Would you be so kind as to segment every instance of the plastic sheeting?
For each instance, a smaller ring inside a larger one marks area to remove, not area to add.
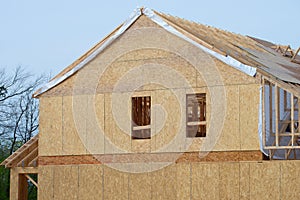
[[[275,125],[276,127],[275,118],[276,120],[275,111],[275,97],[273,96],[271,101],[272,105],[270,105],[270,101],[267,97],[271,96],[269,91],[271,90],[273,95],[274,95],[275,91],[275,87],[269,88],[271,86],[267,85],[265,86],[261,86],[260,90],[260,94],[259,117],[259,125],[258,125],[260,144],[260,149],[265,155],[269,156],[269,151],[263,148],[263,126],[262,128],[263,121],[263,108],[262,110],[263,103],[262,105],[263,97],[263,87],[265,87],[264,93],[265,97],[265,104],[264,102],[265,108],[265,122],[266,135],[265,142],[266,146],[273,146],[275,141],[275,136],[270,134],[275,132]],[[290,116],[291,116],[290,112],[284,108],[284,90],[280,88],[279,91],[279,111],[280,121],[283,120],[290,120]],[[286,159],[285,156],[286,151],[283,149],[277,149],[274,154],[273,159]],[[287,137],[280,137],[280,146],[288,146],[289,141],[291,140],[291,136]],[[290,108],[290,102],[291,100],[290,95],[287,95],[286,106]],[[295,110],[295,116],[297,116],[299,112]],[[272,106],[272,111],[270,114],[270,106]],[[270,122],[270,118],[272,115],[272,122]],[[299,149],[295,152],[298,154]],[[279,123],[279,125],[279,130],[281,127]]]
[[[205,47],[194,41],[178,31],[173,27],[168,24],[160,17],[154,13],[151,9],[147,8],[142,9],[138,8],[134,10],[134,11],[118,30],[109,38],[97,49],[90,55],[72,69],[66,73],[62,76],[55,79],[46,84],[35,92],[34,97],[36,97],[41,94],[54,87],[72,75],[83,67],[100,53],[116,39],[124,33],[138,18],[140,16],[143,14],[148,17],[157,24],[169,32],[191,43],[206,52],[212,56],[229,65],[253,77],[256,73],[256,68],[246,65],[233,58],[229,56],[224,56]]]

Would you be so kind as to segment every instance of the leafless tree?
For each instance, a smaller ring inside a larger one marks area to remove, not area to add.
[[[9,154],[12,154],[14,150],[30,139],[33,136],[37,133],[38,127],[38,104],[37,100],[32,98],[32,94],[45,80],[45,76],[41,76],[36,78],[23,70],[25,69],[18,67],[11,76],[3,70],[0,70],[0,142],[7,147],[9,147]]]

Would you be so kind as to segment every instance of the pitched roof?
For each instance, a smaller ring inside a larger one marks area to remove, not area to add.
[[[83,67],[121,35],[142,15],[144,15],[166,30],[176,35],[200,48],[223,62],[244,72],[252,76],[256,74],[256,70],[263,74],[280,81],[288,87],[292,88],[293,92],[300,94],[300,65],[295,62],[291,62],[290,58],[284,56],[272,48],[275,45],[266,41],[233,33],[197,23],[161,13],[146,8],[142,8],[134,11],[132,15],[127,20],[80,58],[56,76],[48,83],[34,93],[34,97],[37,97],[60,83],[71,76]],[[294,59],[299,59],[296,55]]]

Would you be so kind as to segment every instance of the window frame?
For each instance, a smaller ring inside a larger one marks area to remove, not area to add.
[[[149,95],[145,96],[133,96],[131,99],[131,139],[135,140],[144,139],[151,139],[151,97],[152,96]]]
[[[200,93],[186,94],[186,137],[189,138],[202,138],[206,137],[207,133],[207,114],[206,93],[201,92],[203,93]],[[197,102],[193,102],[191,101],[196,101]]]

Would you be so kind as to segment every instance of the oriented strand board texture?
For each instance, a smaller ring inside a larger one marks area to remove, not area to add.
[[[258,150],[259,148],[258,127],[259,105],[259,101],[260,97],[259,90],[260,85],[255,84],[253,85],[239,85],[240,99],[239,111],[240,115],[240,123],[241,145],[241,150]]]
[[[261,162],[225,162],[215,163],[209,162],[195,163],[184,163],[172,164],[155,171],[146,171],[143,173],[128,173],[116,170],[104,165],[51,166],[44,166],[39,168],[39,199],[46,200],[67,199],[146,199],[169,199],[171,200],[176,199],[180,200],[185,199],[269,199],[299,199],[298,191],[300,170],[300,161],[265,161]]]
[[[86,137],[86,123],[85,114],[87,107],[87,99],[85,95],[81,96],[64,96],[63,98],[62,119],[63,135],[62,139],[63,143],[62,149],[63,151],[63,155],[78,155],[85,154],[86,150],[84,144]],[[79,102],[81,102],[82,106],[78,106]],[[78,119],[80,115],[82,119]]]
[[[54,199],[54,167],[50,166],[41,166],[39,167],[38,178],[38,187],[39,185],[38,192],[38,199],[41,200],[47,200]]]
[[[218,199],[220,198],[219,193],[220,193],[219,182],[219,175],[220,171],[219,168],[219,164],[206,164],[192,163],[191,166],[191,191],[192,199]]]
[[[278,162],[265,162],[263,163],[256,163],[250,164],[250,199],[280,199],[280,195],[281,173],[285,173],[281,171],[280,163]],[[292,192],[294,191],[290,191],[288,192]]]
[[[62,97],[41,97],[40,100],[40,106],[39,111],[40,109],[39,124],[39,156],[45,156],[62,155]]]
[[[79,194],[77,199],[84,200],[102,199],[103,195],[103,190],[102,192],[103,184],[103,178],[102,180],[103,174],[103,170],[102,165],[81,165],[83,166],[79,166],[79,179],[78,192]]]
[[[280,196],[283,199],[295,200],[299,199],[299,195],[298,191],[300,183],[300,178],[299,180],[300,174],[300,164],[297,160],[297,162],[289,162],[281,163],[281,173]]]
[[[94,96],[88,95],[87,98],[88,98],[87,107],[87,111],[86,118],[87,116],[86,127],[86,137],[85,146],[87,150],[87,154],[103,154],[104,152],[104,99],[104,94],[97,94]]]
[[[104,178],[103,176],[104,184],[103,192],[104,190],[104,199],[123,200],[128,199],[129,191],[129,186],[128,188],[129,182],[129,174],[112,169],[108,167],[103,167],[104,171]]]
[[[72,199],[77,199],[79,190],[78,185],[78,166],[56,166],[58,167],[54,167],[53,166],[54,170],[53,191],[54,195],[53,199],[57,200]]]
[[[225,87],[226,95],[226,100],[222,101],[225,105],[224,104],[224,108],[226,111],[224,122],[224,124],[219,124],[220,126],[223,125],[223,128],[216,145],[214,149],[216,151],[235,150],[239,150],[240,148],[240,142],[239,121],[239,93],[238,86],[227,86]],[[208,136],[209,138],[209,134],[208,132]]]
[[[111,154],[129,152],[168,152],[199,151],[206,141],[217,143],[213,149],[214,151],[251,150],[258,150],[258,140],[257,135],[259,92],[258,78],[251,77],[211,57],[198,48],[160,28],[143,15],[138,21],[113,43],[73,76],[41,96],[40,156],[60,155]],[[220,119],[216,116],[210,122],[211,110],[217,104],[221,104],[226,109],[224,124],[217,124],[217,126],[223,126],[219,139],[210,140],[210,131],[206,132],[208,137],[191,139],[185,137],[185,93],[190,93],[192,88],[195,91],[207,91],[207,127],[214,128]],[[152,99],[151,120],[152,140],[131,140],[131,99],[132,95],[150,95]],[[225,92],[224,98],[217,99],[209,93],[223,88]]]

